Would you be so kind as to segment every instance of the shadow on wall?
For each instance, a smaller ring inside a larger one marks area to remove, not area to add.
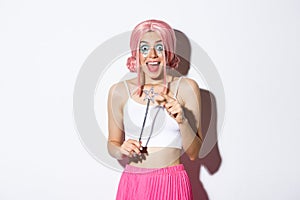
[[[209,196],[206,191],[200,179],[200,175],[202,166],[206,168],[211,175],[216,173],[220,167],[222,159],[221,158],[217,142],[211,147],[210,152],[206,154],[203,158],[199,158],[193,161],[190,160],[186,154],[182,154],[181,160],[184,165],[190,179],[192,187],[193,195],[195,200],[208,200]],[[202,101],[201,108],[202,106],[201,116],[202,130],[204,141],[208,141],[207,139],[208,137],[210,141],[213,137],[217,141],[216,112],[215,114],[216,109],[215,99],[210,92],[206,90],[200,89],[201,95],[201,103]]]
[[[202,166],[206,168],[211,175],[216,173],[220,167],[222,161],[218,146],[217,139],[217,119],[216,100],[213,94],[209,91],[199,88],[201,96],[201,122],[203,138],[204,142],[200,153],[201,158],[196,159],[198,160],[191,161],[186,154],[182,154],[181,160],[184,165],[190,179],[192,187],[193,194],[194,200],[208,200],[209,196],[206,191],[200,179],[200,175]],[[175,30],[177,41],[177,47],[176,52],[181,60],[178,67],[177,71],[182,75],[187,75],[190,68],[191,46],[189,40],[183,32]],[[206,149],[204,153],[203,149]]]

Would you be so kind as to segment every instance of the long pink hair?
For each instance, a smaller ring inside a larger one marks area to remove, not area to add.
[[[141,86],[140,73],[139,50],[139,45],[141,37],[147,32],[153,31],[157,33],[161,36],[165,50],[164,57],[165,62],[164,71],[164,86],[167,90],[166,73],[166,66],[173,68],[177,67],[180,60],[175,53],[176,45],[176,38],[175,33],[171,26],[164,22],[159,20],[147,20],[138,24],[133,30],[131,34],[130,43],[130,47],[132,56],[127,59],[127,65],[128,69],[132,72],[137,72],[138,76],[138,94],[141,95]]]

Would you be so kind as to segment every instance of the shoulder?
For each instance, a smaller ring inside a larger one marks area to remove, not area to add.
[[[197,82],[193,79],[185,77],[183,77],[180,82],[179,86],[179,90],[189,92],[194,92],[198,93],[200,90]]]
[[[125,83],[119,82],[114,84],[110,87],[109,92],[109,96],[115,96],[113,95],[117,92],[120,92],[124,86],[121,85],[125,85],[123,84]]]
[[[180,81],[178,89],[178,94],[179,98],[181,98],[185,105],[189,102],[200,102],[200,89],[197,82],[191,78],[183,77]]]
[[[122,82],[115,83],[111,86],[109,92],[112,93],[116,91],[123,90],[125,88],[125,84],[124,81],[120,81]]]
[[[128,98],[128,92],[126,87],[124,81],[122,81],[117,83],[116,83],[111,86],[109,90],[108,98],[111,100],[116,100],[120,101],[125,100]]]

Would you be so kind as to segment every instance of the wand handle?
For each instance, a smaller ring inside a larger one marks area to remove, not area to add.
[[[148,112],[150,101],[150,99],[147,99],[147,105],[145,114],[142,127],[139,138],[139,143],[141,140],[142,135],[144,128],[145,124]]]

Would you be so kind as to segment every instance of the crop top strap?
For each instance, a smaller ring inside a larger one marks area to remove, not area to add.
[[[124,81],[123,81],[127,91],[129,99],[131,96],[130,91],[127,83],[125,79]]]
[[[183,77],[182,76],[178,79],[177,83],[174,94],[173,98],[175,98],[176,100],[177,95],[180,82]]]

